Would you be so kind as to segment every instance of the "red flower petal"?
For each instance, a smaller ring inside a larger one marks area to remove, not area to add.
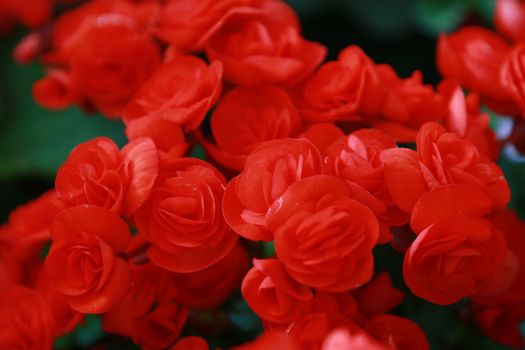
[[[84,205],[66,209],[57,215],[51,227],[51,238],[54,240],[66,239],[74,234],[85,233],[95,235],[99,237],[112,247],[115,253],[124,251],[131,242],[131,235],[127,224],[116,214],[105,209],[93,206]]]
[[[411,227],[414,231],[417,234],[437,221],[451,219],[459,217],[472,218],[481,217],[491,212],[493,206],[489,197],[480,189],[474,186],[468,185],[447,185],[430,191],[421,196],[412,210]]]

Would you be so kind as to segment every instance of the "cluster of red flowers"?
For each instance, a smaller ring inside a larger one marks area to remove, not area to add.
[[[50,348],[54,338],[72,331],[85,314],[101,314],[104,331],[131,338],[144,349],[209,349],[200,337],[179,338],[191,310],[214,310],[239,286],[249,307],[260,317],[267,332],[253,343],[240,346],[239,350],[275,348],[317,350],[363,349],[428,350],[426,337],[414,322],[389,313],[405,298],[386,272],[375,271],[373,251],[378,244],[389,244],[404,256],[403,279],[414,295],[443,306],[469,297],[482,329],[501,343],[519,346],[523,343],[517,326],[525,316],[525,243],[524,224],[507,208],[511,191],[496,161],[500,148],[485,113],[480,112],[480,101],[502,114],[525,110],[524,74],[521,68],[525,50],[519,42],[525,26],[525,6],[513,0],[498,1],[497,24],[500,31],[519,44],[512,48],[496,34],[480,28],[465,28],[439,40],[438,64],[446,79],[436,88],[424,84],[420,71],[403,80],[389,65],[376,63],[355,45],[343,49],[336,60],[323,63],[327,49],[302,37],[296,13],[281,0],[169,0],[165,1],[93,0],[60,15],[46,33],[31,33],[14,52],[19,61],[37,57],[48,67],[47,76],[34,84],[34,99],[50,109],[75,105],[124,121],[129,142],[121,150],[112,140],[101,137],[76,146],[58,172],[54,190],[13,212],[0,234],[0,304],[2,328],[0,343],[17,348]],[[274,243],[275,257],[256,254],[250,270],[246,247],[256,250],[261,241]],[[185,156],[198,143],[205,148],[209,162]],[[51,244],[42,262],[40,252]]]

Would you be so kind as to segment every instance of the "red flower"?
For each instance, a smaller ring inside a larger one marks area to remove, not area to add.
[[[159,152],[159,157],[176,158],[181,157],[185,155],[189,146],[185,139],[184,133],[179,125],[171,120],[154,117],[152,118],[139,118],[134,120],[127,125],[125,130],[128,140],[133,141],[139,138],[146,137],[151,138]]]
[[[115,255],[125,250],[131,240],[131,236],[127,224],[115,214],[104,209],[91,206],[80,206],[65,210],[56,217],[51,228],[51,237],[53,241],[49,254],[46,259],[46,272],[51,283],[57,291],[65,295],[69,303],[74,309],[83,313],[102,313],[107,311],[112,307],[123,297],[129,286],[129,271],[127,263],[121,258]]]
[[[504,35],[508,37],[513,41],[517,43],[525,40],[525,4],[518,0],[497,0],[494,15],[494,23],[497,30]]]
[[[438,67],[443,76],[458,80],[462,86],[472,90],[482,96],[483,100],[500,113],[508,113],[514,109],[513,104],[502,86],[500,78],[500,70],[504,60],[510,49],[509,45],[497,34],[481,27],[464,27],[448,36],[441,35],[438,42],[437,55],[437,61]]]
[[[42,106],[49,109],[61,109],[69,107],[74,103],[80,100],[80,98],[72,85],[71,76],[67,71],[59,69],[53,69],[48,72],[47,76],[35,82],[32,88],[32,94],[35,101]]]
[[[307,119],[314,121],[360,120],[362,116],[375,116],[381,111],[385,97],[385,91],[375,66],[371,59],[357,46],[350,46],[340,52],[337,61],[331,61],[324,64],[310,77],[306,81],[295,88],[293,95],[302,115]]]
[[[310,126],[307,130],[302,133],[301,137],[308,139],[312,143],[316,146],[323,156],[325,155],[328,148],[330,146],[335,142],[344,136],[345,136],[342,130],[334,124],[329,122],[324,123],[316,123]]]
[[[156,5],[152,2],[137,5],[125,0],[114,1],[99,0],[91,2],[74,10],[64,13],[53,27],[52,36],[53,51],[43,54],[44,62],[64,66],[69,73],[69,81],[54,81],[54,89],[59,88],[66,91],[49,91],[53,86],[48,83],[47,89],[37,85],[36,90],[40,89],[40,97],[44,97],[43,104],[54,108],[64,106],[71,100],[71,96],[78,94],[77,101],[86,111],[98,110],[108,117],[116,119],[133,95],[160,63],[160,51],[156,44],[145,35],[155,13]]]
[[[226,183],[224,177],[211,165],[201,160],[194,158],[169,159],[161,164],[158,176],[148,199],[145,203],[136,213],[134,218],[138,229],[152,244],[147,253],[148,257],[156,264],[171,271],[185,273],[202,270],[214,264],[228,254],[235,244],[238,237],[228,226],[222,216],[222,200]]]
[[[392,311],[396,307],[404,300],[405,294],[400,290],[393,287],[390,275],[386,272],[382,272],[374,278],[374,280],[360,289],[356,290],[354,294],[356,297],[359,309],[366,317],[372,318],[372,317]]]
[[[253,262],[254,266],[246,275],[243,281],[242,288],[242,294],[251,309],[260,317],[271,322],[282,323],[289,323],[294,321],[299,318],[300,314],[312,306],[313,294],[311,289],[298,283],[289,276],[284,266],[279,260],[273,259],[266,259],[262,260],[254,259]]]
[[[292,139],[287,138],[264,142],[249,155],[246,160],[244,170],[241,174],[229,182],[224,196],[224,217],[233,230],[245,237],[252,240],[262,240],[269,241],[273,239],[273,232],[267,228],[267,220],[268,210],[292,183],[301,179],[321,173],[322,167],[319,151],[307,139]]]
[[[401,209],[410,212],[420,196],[432,189],[449,184],[469,184],[478,187],[487,193],[496,207],[502,208],[507,204],[510,198],[510,191],[507,183],[500,168],[479,151],[470,141],[462,139],[455,134],[446,132],[443,126],[433,123],[427,123],[419,131],[416,142],[418,152],[404,148],[384,150],[381,155],[384,165],[384,172],[387,184],[394,201]]]
[[[265,350],[269,349],[290,350],[297,350],[301,349],[286,333],[277,331],[268,331],[259,336],[255,341],[239,346],[232,348],[232,350]]]
[[[21,349],[25,350],[36,349],[48,350],[52,349],[55,333],[55,326],[53,316],[46,301],[42,298],[40,294],[25,287],[17,285],[6,286],[2,285],[2,289],[0,293],[0,326],[2,330],[0,333],[0,343],[4,349]]]
[[[525,232],[525,222],[518,217],[517,213],[509,209],[492,213],[488,218],[504,235],[510,251],[514,254],[520,267],[518,272],[518,276],[512,286],[505,293],[480,300],[479,298],[475,301],[491,304],[498,304],[514,302],[521,302],[525,301],[525,235],[522,233]]]
[[[126,107],[123,113],[123,120],[128,125],[138,118],[146,117],[151,118],[166,119],[188,130],[197,128],[220,95],[221,87],[222,65],[218,62],[212,62],[209,66],[202,60],[194,56],[176,56],[173,60],[162,65],[142,87]]]
[[[0,232],[0,239],[5,241],[10,247],[9,254],[20,262],[24,264],[29,268],[34,265],[46,243],[50,242],[50,236],[49,229],[56,214],[63,209],[60,202],[57,200],[55,191],[51,190],[43,194],[38,198],[23,205],[18,207],[10,213],[9,217],[8,228],[4,231]]]
[[[448,114],[444,121],[447,131],[454,132],[459,136],[471,141],[478,149],[482,153],[486,155],[493,160],[499,159],[500,148],[495,133],[490,126],[490,116],[480,111],[479,99],[477,95],[473,93],[465,96],[458,82],[449,78],[440,83],[438,90],[447,104],[448,110]]]
[[[429,350],[430,348],[425,335],[417,324],[408,319],[392,315],[381,315],[375,317],[366,324],[366,331],[378,341],[387,347],[393,350]]]
[[[522,325],[525,318],[525,307],[522,301],[517,303],[510,303],[499,305],[486,305],[474,303],[472,305],[475,319],[480,327],[486,335],[495,341],[503,345],[519,349],[525,347],[525,339],[521,330]]]
[[[138,344],[142,349],[149,350],[158,350],[165,349],[172,345],[179,336],[188,316],[188,309],[174,303],[160,304],[150,313],[139,322],[133,333],[132,339],[134,343]]]
[[[113,30],[118,34],[137,34],[141,36],[149,30],[158,9],[158,4],[152,1],[139,3],[126,0],[93,0],[61,14],[54,23],[52,30],[52,51],[48,53],[44,56],[44,61],[61,65],[69,63],[72,55],[79,47],[85,45],[84,40],[93,32],[106,29]],[[103,39],[112,39],[112,37]]]
[[[325,162],[328,173],[336,176],[346,181],[354,198],[370,208],[378,217],[381,227],[379,242],[384,243],[393,239],[388,226],[401,226],[409,220],[408,215],[398,208],[393,201],[386,185],[383,169],[383,163],[380,158],[382,151],[396,147],[394,140],[388,135],[378,130],[372,129],[361,129],[339,139],[326,150]]]
[[[219,60],[223,63],[225,80],[237,85],[247,85],[252,86],[267,83],[290,85],[305,77],[325,58],[326,48],[318,43],[308,41],[300,36],[298,22],[295,14],[291,8],[283,2],[275,0],[264,0],[258,2],[258,10],[233,13],[210,38],[206,47],[206,54],[210,60]]]
[[[325,291],[340,292],[355,288],[369,281],[373,272],[373,257],[371,252],[377,241],[379,233],[378,221],[370,209],[356,201],[347,197],[348,191],[343,182],[334,177],[323,175],[319,175],[296,182],[289,187],[279,200],[278,207],[272,208],[273,215],[270,219],[271,224],[277,227],[275,234],[275,249],[278,257],[292,278],[305,285]]]
[[[504,63],[501,72],[501,80],[504,87],[516,104],[520,106],[523,115],[525,116],[525,89],[523,85],[525,80],[525,44],[520,44],[514,47]]]
[[[229,168],[242,171],[247,155],[261,143],[269,140],[293,136],[299,130],[300,120],[296,109],[287,93],[278,87],[270,85],[262,85],[255,87],[236,88],[230,91],[222,97],[211,117],[211,129],[216,145],[204,141],[205,148],[216,161]]]
[[[55,326],[55,332],[56,336],[64,336],[71,332],[83,321],[84,317],[81,313],[73,309],[69,304],[66,297],[60,293],[50,284],[49,279],[42,265],[40,265],[37,273],[36,282],[34,288],[42,297],[49,308],[53,317]]]
[[[501,275],[501,269],[506,269],[505,262],[509,254],[504,235],[487,220],[480,218],[491,210],[490,199],[481,191],[474,186],[462,185],[452,185],[433,190],[421,197],[414,208],[411,225],[415,232],[420,232],[406,253],[403,268],[405,281],[414,294],[434,303],[444,305],[454,303],[467,296],[476,295],[487,296],[496,295],[509,288],[517,274]]]
[[[95,30],[82,41],[82,46],[75,48],[71,61],[71,77],[75,89],[91,104],[99,111],[108,117],[118,118],[124,108],[142,85],[152,74],[160,63],[159,51],[156,45],[148,38],[136,35],[116,33],[112,28]]]
[[[334,293],[324,292],[316,290],[315,293],[315,297],[313,301],[313,306],[311,312],[323,312],[331,314],[335,314],[354,320],[358,320],[360,317],[357,303],[354,299],[351,292]]]
[[[71,153],[66,161],[58,171],[55,184],[57,197],[65,202],[67,206],[72,206],[84,204],[89,204],[105,208],[114,212],[130,215],[140,207],[148,197],[158,172],[158,156],[154,143],[148,138],[139,138],[128,144],[120,151],[115,143],[111,139],[100,137],[79,145]]]
[[[400,142],[413,142],[419,129],[425,122],[434,121],[440,121],[446,116],[446,107],[440,95],[436,93],[431,85],[424,85],[422,75],[419,71],[414,72],[410,78],[404,79],[400,79],[392,68],[387,65],[380,65],[377,70],[381,76],[381,80],[386,84],[388,91],[386,100],[382,110],[382,118],[372,123],[373,126],[386,132]]]
[[[351,334],[348,330],[344,329],[336,329],[329,334],[326,338],[323,344],[322,350],[350,350],[348,349],[357,350],[385,350],[389,349],[374,341],[367,333],[362,331]]]
[[[27,27],[33,28],[41,26],[47,23],[51,17],[53,4],[51,0],[29,0],[25,1],[9,0],[3,0],[0,5],[0,9],[3,17],[5,15],[8,19],[23,23]]]
[[[103,321],[103,330],[107,332],[114,333],[128,337],[132,336],[134,330],[137,325],[151,310],[158,298],[159,291],[161,284],[161,271],[157,266],[150,262],[138,265],[129,264],[130,274],[130,281],[129,288],[123,297],[122,296],[117,304],[104,314]]]
[[[179,302],[192,308],[210,310],[217,308],[226,301],[234,289],[238,288],[248,268],[248,258],[245,250],[240,244],[236,244],[232,249],[225,257],[209,267],[200,271],[189,273],[167,273],[168,284],[172,285],[173,296]],[[169,288],[161,287],[165,290],[169,290]],[[164,293],[167,297],[170,293]]]
[[[206,341],[202,338],[195,336],[186,336],[188,337],[180,338],[175,345],[170,348],[170,350],[209,350],[209,348]]]
[[[23,283],[24,275],[23,267],[18,260],[14,259],[10,251],[12,248],[11,242],[6,241],[3,236],[10,233],[7,226],[2,226],[0,229],[0,285],[5,286],[12,284],[19,283]]]
[[[325,339],[334,329],[343,329],[348,330],[351,332],[355,332],[359,329],[352,321],[339,315],[321,312],[306,315],[291,325],[288,330],[290,337],[300,346],[299,348],[303,350],[321,350]]]
[[[210,36],[220,28],[224,23],[233,13],[252,10],[251,7],[253,0],[228,0],[224,1],[202,0],[169,0],[164,2],[159,12],[158,26],[155,31],[158,36],[165,41],[171,44],[174,49],[179,52],[194,51],[201,51],[206,44]]]

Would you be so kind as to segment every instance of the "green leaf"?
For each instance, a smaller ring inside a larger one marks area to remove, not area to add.
[[[261,322],[257,315],[252,311],[248,305],[243,297],[242,297],[239,292],[237,296],[233,296],[226,306],[227,312],[227,316],[229,320],[232,324],[235,330],[242,333],[248,333],[257,334],[261,332]]]
[[[98,136],[107,136],[112,138],[121,145],[125,142],[122,122],[111,121],[97,115],[88,116],[75,107],[61,111],[51,111],[45,110],[36,105],[31,96],[31,87],[33,82],[43,76],[42,69],[39,65],[17,66],[11,59],[11,51],[17,40],[12,39],[3,41],[0,45],[0,84],[0,156],[0,179],[30,175],[37,175],[52,178],[71,150],[80,143]]]
[[[454,30],[458,26],[459,26],[468,13],[469,7],[464,1],[452,0],[420,0],[415,3],[413,14],[415,23],[423,30],[428,33],[435,36],[442,32],[448,32]]]
[[[412,30],[412,21],[409,9],[411,9],[415,0],[400,0],[396,1],[388,0],[353,0],[340,2],[345,5],[341,10],[346,10],[351,19],[360,25],[367,33],[386,38],[399,37],[408,33]]]
[[[261,243],[263,244],[264,257],[267,258],[273,258],[275,255],[275,251],[274,242],[272,241],[270,242],[265,242]]]
[[[192,157],[204,160],[206,160],[206,152],[204,148],[200,145],[199,144],[195,144],[192,148],[190,152],[189,157]]]
[[[480,15],[487,24],[487,25],[491,25],[493,22],[494,15],[495,3],[496,0],[470,0],[471,2],[471,6],[473,9],[475,11]]]
[[[57,348],[70,348],[74,347],[87,348],[91,347],[105,337],[105,333],[101,330],[101,321],[100,317],[93,315],[86,315],[84,323],[80,325],[71,333],[63,337],[58,338],[55,342],[54,347]]]

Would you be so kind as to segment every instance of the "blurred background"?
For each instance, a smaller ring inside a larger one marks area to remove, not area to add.
[[[437,83],[439,78],[434,59],[436,39],[440,32],[449,32],[461,25],[476,24],[491,27],[494,0],[288,0],[301,16],[304,37],[320,42],[329,48],[329,59],[335,58],[341,49],[351,44],[359,45],[376,63],[390,63],[402,77],[407,77],[415,70],[421,70],[426,83]],[[0,204],[0,217],[4,223],[10,211],[20,204],[37,196],[53,186],[53,180],[57,169],[74,146],[96,136],[109,136],[120,144],[125,142],[122,123],[107,120],[97,115],[87,115],[75,108],[57,112],[43,110],[31,100],[31,84],[42,75],[42,69],[39,65],[18,66],[11,60],[11,52],[16,43],[26,32],[22,27],[0,39],[0,190],[2,197]],[[428,336],[432,349],[445,350],[465,349],[488,350],[506,349],[491,342],[478,331],[470,318],[467,305],[461,303],[447,307],[435,306],[413,297],[407,299],[397,311],[417,322]],[[525,196],[523,182],[525,178],[525,165],[519,157],[504,155],[501,162],[513,191],[513,205],[523,214]],[[387,247],[379,247],[376,256],[379,270],[389,270],[395,281],[402,281],[401,271],[402,257]],[[92,319],[77,335],[86,339],[87,346],[93,338],[100,336],[96,319]],[[254,323],[240,313],[237,319],[240,328]]]

